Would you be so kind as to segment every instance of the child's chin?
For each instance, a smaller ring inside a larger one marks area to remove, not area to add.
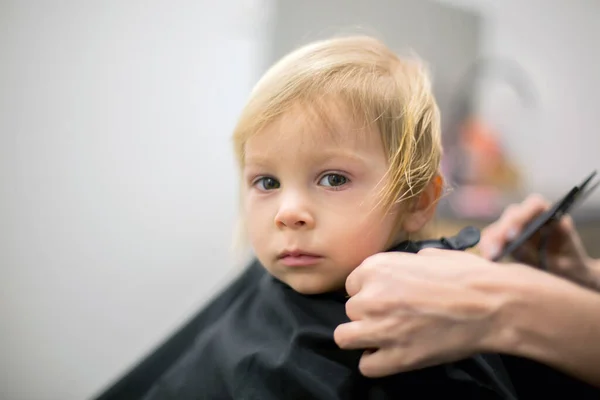
[[[343,289],[344,285],[334,281],[321,278],[293,277],[286,282],[292,289],[301,294],[308,295],[316,295],[335,291]]]

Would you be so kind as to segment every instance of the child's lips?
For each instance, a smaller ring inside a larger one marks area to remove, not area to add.
[[[324,258],[320,255],[299,250],[291,250],[289,251],[284,251],[278,256],[278,260],[284,265],[292,267],[293,266],[309,266],[314,265],[320,262]]]

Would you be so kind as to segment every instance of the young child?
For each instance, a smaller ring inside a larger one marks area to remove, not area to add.
[[[443,187],[439,172],[442,153],[438,110],[426,72],[418,62],[402,60],[378,40],[367,37],[349,37],[316,42],[296,50],[274,65],[256,85],[234,131],[235,150],[240,168],[243,218],[247,236],[258,260],[203,311],[194,343],[152,387],[145,399],[353,399],[424,398],[435,393],[462,398],[511,398],[510,385],[497,376],[495,361],[481,357],[381,379],[367,379],[357,370],[361,352],[339,350],[333,340],[333,330],[347,319],[344,307],[346,278],[365,258],[416,237],[431,219]]]

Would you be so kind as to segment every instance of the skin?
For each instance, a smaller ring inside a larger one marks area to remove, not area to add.
[[[305,126],[302,110],[297,110],[268,125],[265,130],[249,139],[246,145],[246,162],[243,173],[245,186],[245,207],[251,244],[262,265],[273,275],[300,293],[315,294],[343,288],[347,275],[368,256],[384,250],[384,246],[393,228],[389,218],[385,218],[381,210],[372,210],[375,204],[369,194],[376,190],[386,171],[387,165],[379,135],[373,132],[360,135],[352,132],[351,126],[343,126],[333,135],[326,132],[324,126],[315,125]],[[289,250],[309,253],[319,256],[314,264],[306,266],[287,266],[279,257],[281,253]]]
[[[567,220],[554,228],[550,265],[558,275],[541,271],[522,264],[499,264],[469,253],[427,249],[418,254],[386,253],[369,257],[349,275],[346,285],[350,297],[346,307],[351,322],[339,326],[333,335],[337,344],[343,349],[376,349],[365,353],[360,362],[360,369],[365,376],[378,377],[460,359],[479,352],[498,352],[526,357],[546,364],[600,387],[600,341],[600,294],[592,289],[599,262],[590,260],[582,248],[571,222]],[[483,232],[482,253],[490,255],[544,208],[538,196],[533,196],[522,204],[508,209],[500,219]]]
[[[589,257],[575,228],[572,218],[567,215],[549,228],[549,237],[547,245],[547,267],[550,272],[574,282],[596,290],[600,290],[600,272],[599,261]],[[507,242],[517,236],[527,223],[537,216],[550,208],[550,203],[541,196],[535,194],[530,196],[522,203],[509,206],[505,211],[500,219],[483,230],[479,247],[484,257],[491,260]],[[541,238],[537,235],[526,243],[513,255],[516,260],[527,265],[538,265],[537,249]]]
[[[384,251],[391,236],[402,241],[407,231],[420,229],[433,212],[417,210],[407,216],[401,232],[394,233],[395,216],[400,212],[399,206],[387,213],[376,205],[377,199],[372,194],[382,188],[388,164],[379,132],[359,129],[351,124],[352,118],[341,113],[334,120],[335,132],[328,131],[324,125],[308,119],[303,109],[297,106],[247,141],[245,146],[246,156],[243,171],[244,204],[250,242],[258,259],[271,274],[302,294],[314,294],[343,289],[348,275],[369,256]],[[290,266],[279,256],[285,251],[297,251],[316,255],[311,265]]]

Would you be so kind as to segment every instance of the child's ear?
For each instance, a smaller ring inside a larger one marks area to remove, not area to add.
[[[432,219],[436,209],[437,203],[441,195],[443,183],[442,177],[440,175],[436,175],[421,194],[413,203],[411,208],[403,219],[402,228],[403,231],[411,233],[420,231]]]

